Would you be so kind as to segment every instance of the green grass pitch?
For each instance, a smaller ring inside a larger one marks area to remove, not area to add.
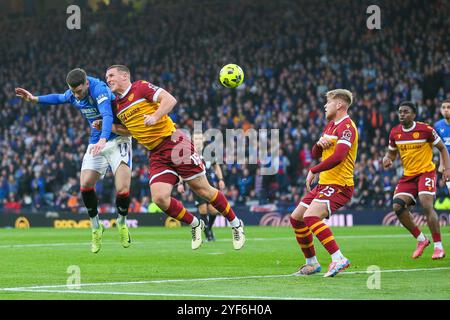
[[[178,299],[239,300],[252,299],[450,299],[450,256],[434,262],[431,258],[432,244],[426,249],[423,256],[416,260],[411,258],[416,242],[404,228],[396,227],[367,226],[332,228],[342,251],[351,261],[351,266],[334,278],[322,278],[331,259],[315,238],[316,251],[322,266],[322,273],[307,277],[297,277],[289,276],[305,262],[290,227],[262,227],[250,226],[246,228],[247,242],[242,250],[236,252],[232,246],[230,228],[215,228],[217,242],[205,243],[196,251],[191,251],[190,228],[186,227],[171,229],[159,227],[142,227],[130,230],[133,242],[130,248],[125,249],[120,246],[117,229],[109,229],[105,231],[102,250],[97,254],[90,253],[90,229],[57,229],[41,228],[0,230],[0,299]],[[446,253],[450,255],[450,227],[442,227],[441,232]],[[68,288],[66,283],[73,283],[76,267],[80,272],[80,288]],[[375,273],[368,271],[368,266],[376,266],[381,272]],[[423,231],[429,236],[428,230],[424,226]]]

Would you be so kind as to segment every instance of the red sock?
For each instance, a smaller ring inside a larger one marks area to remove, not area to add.
[[[421,234],[421,230],[417,227],[414,228],[414,229],[409,232],[416,238]]]
[[[210,204],[226,218],[229,222],[233,221],[236,217],[236,216],[233,210],[225,197],[222,192],[218,191],[217,192],[217,193],[210,202]]]
[[[313,243],[313,236],[307,225],[303,222],[290,217],[290,221],[296,235],[296,239],[301,248],[302,251],[305,257],[306,258],[310,258],[314,256],[315,256],[315,249]]]
[[[193,223],[192,222],[194,218],[194,217],[190,212],[185,209],[181,202],[172,197],[171,200],[169,207],[165,212],[168,215],[176,219],[177,220],[184,222],[187,224]]]
[[[325,248],[329,253],[330,255],[334,253],[339,250],[339,248],[334,238],[333,234],[331,230],[319,217],[313,216],[304,217],[304,222],[309,228],[316,236]]]
[[[439,233],[432,233],[433,242],[441,242],[441,234]]]

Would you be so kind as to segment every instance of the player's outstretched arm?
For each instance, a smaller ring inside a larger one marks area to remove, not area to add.
[[[54,105],[68,103],[69,101],[70,94],[70,90],[68,90],[63,94],[52,94],[37,96],[35,96],[25,89],[21,88],[16,88],[15,91],[17,96],[21,98],[25,101],[37,103],[41,104]]]
[[[15,94],[23,100],[27,102],[31,102],[36,103],[38,102],[38,97],[33,95],[33,94],[26,90],[26,89],[18,87],[19,88],[15,88]]]

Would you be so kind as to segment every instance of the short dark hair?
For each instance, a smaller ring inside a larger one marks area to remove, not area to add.
[[[82,84],[85,84],[87,79],[87,75],[85,71],[81,68],[77,68],[72,70],[67,74],[66,81],[69,86],[74,88],[77,87]]]
[[[406,106],[410,108],[411,108],[412,111],[416,114],[417,114],[417,111],[415,103],[411,101],[404,101],[399,104],[399,109],[402,106]]]
[[[107,71],[111,69],[115,68],[119,71],[125,72],[129,75],[131,75],[130,71],[128,67],[124,65],[113,65],[109,67],[108,67]]]
[[[450,98],[448,99],[446,99],[443,101],[442,102],[441,106],[442,105],[446,103],[450,103]]]

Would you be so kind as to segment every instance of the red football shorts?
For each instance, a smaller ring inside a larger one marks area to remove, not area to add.
[[[329,216],[334,212],[345,205],[351,198],[353,194],[354,188],[353,186],[328,185],[324,185],[318,184],[315,188],[308,193],[305,197],[303,197],[300,203],[303,207],[309,208],[309,206],[313,201],[326,203],[328,208]]]
[[[427,172],[413,176],[403,176],[399,181],[394,193],[394,198],[400,195],[405,195],[410,197],[415,202],[418,195],[424,194],[435,195],[436,193],[436,172],[435,170]]]
[[[203,162],[197,152],[191,140],[180,130],[176,130],[173,134],[165,139],[156,147],[150,151],[149,160],[150,169],[149,170],[149,184],[157,182],[164,182],[174,185],[178,183],[180,175],[184,181],[188,181],[205,174],[205,170]]]

